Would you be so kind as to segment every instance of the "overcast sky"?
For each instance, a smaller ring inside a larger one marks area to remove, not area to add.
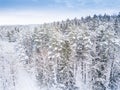
[[[39,24],[47,22],[59,21],[64,20],[68,18],[72,19],[76,17],[79,18],[82,16],[84,16],[96,14],[105,14],[103,13],[111,14],[115,14],[119,12],[120,8],[120,0],[0,0],[0,25],[4,25],[5,24],[9,25],[14,24]]]

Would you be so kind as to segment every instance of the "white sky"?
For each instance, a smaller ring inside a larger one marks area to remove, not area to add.
[[[84,16],[96,14],[105,14],[103,13],[112,14],[117,14],[118,12],[118,10],[113,10],[115,9],[109,10],[111,9],[107,9],[105,10],[88,10],[72,11],[65,11],[67,12],[63,11],[65,12],[59,11],[48,11],[46,10],[42,11],[38,10],[34,11],[30,10],[18,11],[20,10],[16,11],[12,10],[5,11],[1,11],[0,14],[0,25],[14,25],[18,24],[16,25],[20,24],[18,25],[31,24],[39,24],[51,22],[57,21],[66,20],[67,18],[72,19],[76,17],[79,18],[82,16]]]

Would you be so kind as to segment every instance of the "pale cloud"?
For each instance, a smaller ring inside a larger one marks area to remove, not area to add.
[[[87,0],[54,0],[56,3],[61,4],[65,4],[63,5],[69,8],[79,8],[83,7],[87,5],[87,3],[92,2],[92,3],[96,3],[96,4],[101,2],[103,0],[89,0],[91,1]]]
[[[96,3],[100,3],[105,1],[104,0],[92,0]]]
[[[30,0],[33,2],[38,2],[40,0]]]
[[[68,0],[63,1],[65,2],[66,6],[66,7],[70,8],[74,8],[74,4]]]
[[[18,25],[33,24],[37,24],[50,23],[56,21],[60,21],[65,20],[69,18],[70,19],[74,19],[75,17],[80,18],[83,16],[85,17],[86,16],[96,14],[105,14],[103,13],[110,14],[117,14],[119,10],[115,9],[106,9],[102,10],[104,9],[96,10],[86,9],[84,10],[80,10],[79,12],[75,11],[46,11],[48,10],[44,11],[39,11],[35,10],[37,11],[32,10],[28,11],[30,10],[24,11],[6,11],[0,12],[0,25],[14,25],[18,24],[16,25],[20,24]]]
[[[6,25],[22,24],[38,24],[47,23],[51,22],[64,20],[68,18],[73,18],[71,17],[76,16],[69,13],[64,13],[64,14],[62,13],[50,11],[39,11],[41,12],[35,11],[18,11],[20,12],[14,11],[16,12],[12,11],[14,12],[1,12],[0,15],[0,25],[4,25],[8,24]]]
[[[70,8],[74,8],[74,5],[73,0],[54,0],[55,2],[59,4],[63,4],[67,7]]]
[[[120,2],[119,0],[113,1],[115,0],[54,0],[55,2],[60,4],[63,6],[65,6],[69,8],[78,8],[76,9],[80,8],[84,8],[82,9],[87,8],[102,8],[100,9],[104,8],[103,9],[105,8],[109,8],[107,7],[111,8],[111,5],[113,9],[113,5],[115,7],[117,7]],[[63,3],[64,5],[62,5]]]

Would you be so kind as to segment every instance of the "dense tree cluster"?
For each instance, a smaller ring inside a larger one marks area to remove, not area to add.
[[[3,71],[0,74],[0,87],[2,87],[2,90],[14,90],[14,88],[8,89],[4,89],[11,81],[14,87],[16,82],[15,79],[15,75],[17,71],[14,69],[17,64],[22,64],[25,70],[35,77],[40,88],[47,87],[47,90],[50,90],[50,88],[56,88],[56,90],[120,90],[120,54],[119,56],[120,50],[120,13],[117,15],[94,15],[93,17],[89,16],[84,18],[78,19],[76,18],[72,20],[67,19],[66,21],[56,22],[47,24],[37,25],[15,26],[0,26],[0,40],[6,42],[14,44],[16,52],[16,60],[12,60],[12,62],[4,56],[1,49],[0,52],[0,71]],[[11,67],[12,63],[15,66]]]

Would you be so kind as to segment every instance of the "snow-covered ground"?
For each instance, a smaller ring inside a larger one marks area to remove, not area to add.
[[[39,90],[37,85],[35,81],[32,77],[30,77],[29,73],[28,73],[23,69],[25,68],[19,67],[18,66],[17,80],[16,84],[17,82],[16,87],[16,89],[14,90]]]
[[[24,67],[22,67],[22,65],[18,63],[19,64],[14,64],[12,63],[17,63],[18,59],[17,61],[17,55],[15,49],[14,50],[15,45],[14,43],[10,43],[6,41],[0,41],[0,54],[1,54],[0,56],[3,57],[4,57],[4,61],[3,61],[5,69],[4,73],[3,71],[3,76],[1,77],[4,77],[3,80],[4,78],[3,82],[1,82],[0,81],[1,85],[0,90],[39,90],[39,89],[36,82],[35,83],[35,79],[31,77],[29,73],[25,71]],[[7,89],[3,89],[2,83],[4,83],[5,80],[8,80],[6,78],[9,73],[8,71],[11,71],[11,69],[14,69],[14,72],[16,72],[15,77],[16,81],[15,79],[15,84],[14,88],[13,86],[10,87],[9,85],[8,88],[6,84],[5,88]],[[12,65],[11,67],[10,69],[10,65]],[[9,60],[9,64],[8,62]]]

